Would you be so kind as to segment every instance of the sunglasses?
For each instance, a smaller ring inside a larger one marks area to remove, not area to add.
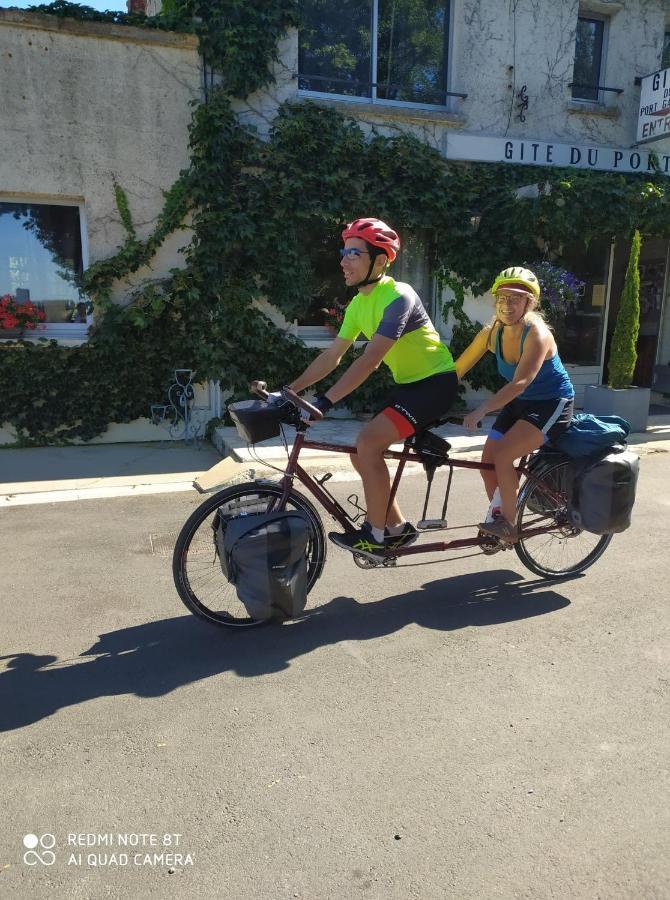
[[[344,258],[356,259],[361,257],[363,255],[369,255],[368,251],[360,250],[356,248],[343,248],[339,250],[339,252],[341,257]]]
[[[496,304],[499,305],[505,304],[510,305],[517,306],[528,301],[529,297],[525,295],[521,296],[515,295],[496,295]]]

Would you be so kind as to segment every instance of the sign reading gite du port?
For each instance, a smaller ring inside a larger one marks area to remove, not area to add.
[[[644,143],[658,140],[670,136],[670,68],[665,69],[642,78],[637,135],[637,143]]]

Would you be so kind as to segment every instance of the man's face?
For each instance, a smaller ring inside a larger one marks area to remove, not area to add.
[[[346,285],[351,286],[357,284],[365,279],[371,262],[369,250],[365,242],[359,238],[347,238],[344,245],[344,253],[341,263]],[[375,277],[379,264],[383,265],[380,260],[385,260],[384,256],[377,258],[374,270],[370,277]]]

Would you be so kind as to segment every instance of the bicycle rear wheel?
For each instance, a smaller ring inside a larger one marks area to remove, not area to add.
[[[176,588],[182,601],[192,613],[213,624],[231,627],[248,627],[262,623],[248,616],[245,606],[238,599],[235,587],[228,582],[221,569],[215,539],[217,516],[225,522],[238,517],[274,511],[282,495],[282,487],[269,481],[230,486],[210,497],[194,511],[184,525],[176,541],[173,556],[173,575]],[[307,588],[309,592],[321,574],[326,556],[325,536],[321,520],[312,503],[293,489],[289,494],[286,508],[301,511],[309,522],[310,533],[307,549],[308,579]]]
[[[572,480],[569,460],[563,460],[555,464],[547,466],[527,480],[520,492],[517,510],[517,523],[521,537],[514,547],[522,563],[533,573],[545,578],[554,578],[580,573],[593,564],[603,553],[612,539],[612,535],[599,535],[581,530],[572,523],[569,514],[569,504]],[[523,531],[536,528],[550,528],[540,534],[523,537]]]

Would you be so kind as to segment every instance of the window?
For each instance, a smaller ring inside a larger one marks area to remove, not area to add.
[[[299,335],[305,340],[314,341],[331,340],[339,328],[339,323],[350,300],[356,291],[346,287],[343,280],[339,251],[342,244],[340,227],[325,237],[318,246],[312,246],[311,256],[314,273],[313,286],[313,301],[297,322]],[[403,232],[401,236],[402,245],[399,253],[388,272],[395,280],[409,283],[419,295],[428,314],[436,325],[435,285],[428,266],[426,235]]]
[[[607,240],[597,239],[587,246],[580,244],[568,245],[563,248],[563,254],[559,264],[585,282],[585,289],[574,309],[553,327],[563,363],[591,367],[600,366],[605,319],[607,286],[609,272],[611,247]]]
[[[306,0],[303,4],[303,23],[299,37],[299,88],[311,92],[393,102],[446,106],[446,78],[449,23],[449,0],[342,0],[337,4],[324,0]]]
[[[663,69],[670,67],[670,31],[665,31],[664,36],[662,55],[661,66],[662,70]]]
[[[574,70],[573,74],[572,93],[572,98],[597,102],[599,98],[599,89],[602,67],[605,24],[604,20],[591,17],[579,17],[577,26]]]
[[[19,304],[29,300],[45,313],[45,325],[40,330],[48,336],[64,335],[84,336],[92,313],[91,303],[81,296],[75,281],[83,270],[82,235],[79,206],[18,202],[0,202],[0,295],[11,294]]]

